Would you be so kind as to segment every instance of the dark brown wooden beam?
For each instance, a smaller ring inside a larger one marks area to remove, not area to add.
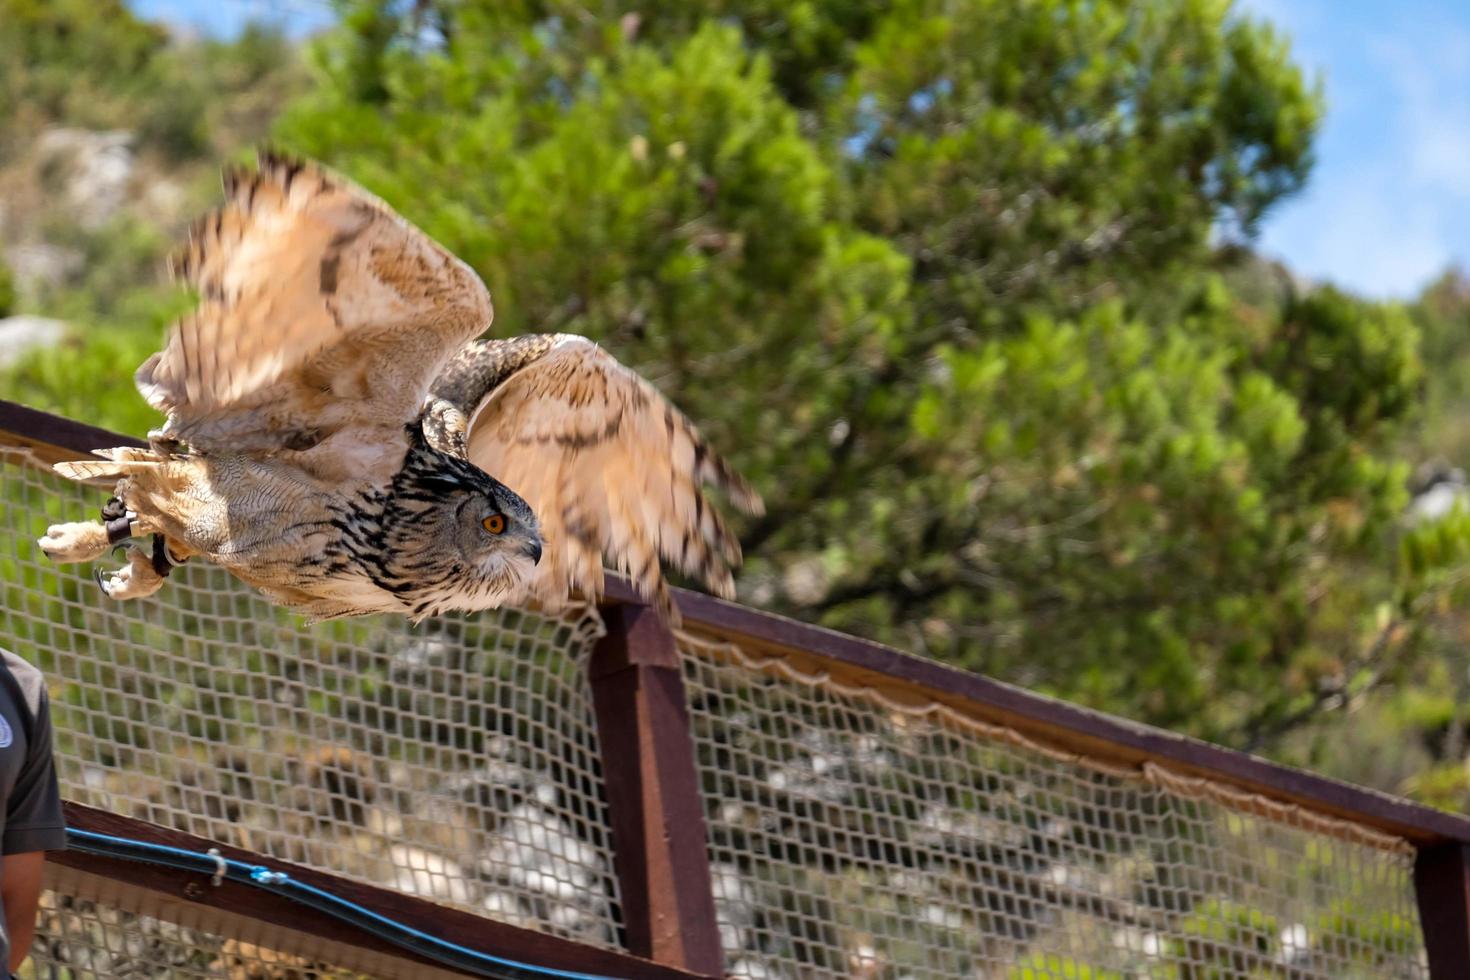
[[[723,975],[723,960],[713,900],[704,815],[679,658],[672,634],[651,608],[628,603],[603,609],[607,632],[594,650],[589,667],[623,914],[629,950],[664,964],[714,975]]]
[[[1420,849],[1415,864],[1414,879],[1431,980],[1463,980],[1470,977],[1470,847],[1462,843],[1448,843]]]
[[[76,828],[204,852],[214,846],[225,857],[287,873],[296,880],[324,890],[427,933],[491,955],[547,967],[615,978],[648,978],[652,980],[694,980],[703,976],[609,949],[587,945],[506,924],[390,890],[339,877],[82,804],[65,803],[67,825]],[[275,925],[368,950],[447,969],[438,962],[415,954],[344,922],[272,892],[225,880],[216,888],[207,874],[195,874],[133,861],[60,850],[48,853],[48,861]]]
[[[9,434],[6,443],[34,449],[45,462],[54,462],[64,458],[87,458],[93,449],[146,445],[142,440],[125,436],[11,402],[0,399],[0,433]]]

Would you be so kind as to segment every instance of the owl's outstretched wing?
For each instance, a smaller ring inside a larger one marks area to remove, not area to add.
[[[753,489],[711,450],[690,421],[647,382],[590,341],[575,335],[541,335],[467,345],[433,385],[426,431],[448,451],[457,451],[525,498],[539,518],[545,550],[530,597],[558,606],[572,590],[594,596],[602,590],[604,560],[631,578],[637,590],[674,618],[659,558],[698,578],[719,596],[733,595],[732,568],[741,560],[738,541],[704,491],[707,486],[719,488],[737,508],[759,514],[763,504]]]
[[[201,448],[305,448],[348,426],[400,428],[417,414],[430,383],[453,353],[488,326],[493,314],[489,293],[472,270],[380,201],[348,181],[313,164],[262,153],[257,172],[229,171],[225,176],[226,203],[198,222],[172,268],[201,294],[198,307],[175,325],[163,349],[140,366],[135,381],[149,403],[171,415],[166,433]]]

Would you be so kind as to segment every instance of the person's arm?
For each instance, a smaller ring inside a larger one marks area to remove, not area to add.
[[[30,851],[22,853],[6,854],[0,862],[0,902],[3,902],[5,925],[10,944],[8,970],[14,973],[29,954],[35,930],[42,883],[44,851]]]
[[[51,721],[48,701],[43,691],[38,701],[37,712],[30,736],[26,760],[7,801],[5,829],[0,841],[0,898],[4,904],[4,917],[10,944],[8,969],[13,973],[28,956],[34,934],[43,874],[44,851],[64,849],[65,830],[53,753]]]

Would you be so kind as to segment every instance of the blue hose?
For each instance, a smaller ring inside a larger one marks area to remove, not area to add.
[[[67,828],[68,848],[79,852],[136,861],[211,875],[269,890],[350,923],[389,942],[461,971],[497,980],[614,980],[603,976],[537,966],[487,954],[442,939],[386,917],[367,908],[263,866],[249,864],[211,854],[72,828]]]

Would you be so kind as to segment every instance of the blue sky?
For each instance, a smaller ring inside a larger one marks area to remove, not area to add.
[[[1453,261],[1470,271],[1470,0],[1246,0],[1240,6],[1281,26],[1292,38],[1297,61],[1322,74],[1328,106],[1325,124],[1317,140],[1317,165],[1307,189],[1267,218],[1260,245],[1308,278],[1329,280],[1364,293],[1380,296],[1409,296]]]
[[[1266,17],[1291,35],[1297,60],[1323,79],[1329,110],[1317,144],[1317,167],[1306,190],[1270,214],[1263,226],[1261,247],[1309,279],[1332,281],[1358,292],[1381,297],[1407,297],[1453,262],[1470,269],[1470,0],[1237,0],[1239,10]],[[133,0],[133,8],[146,16],[217,34],[230,35],[252,17],[280,22],[297,34],[307,33],[332,19],[328,0]]]
[[[253,20],[280,24],[298,36],[327,25],[334,19],[330,0],[129,0],[129,6],[136,12],[149,19],[166,21],[198,32],[228,37],[234,35],[247,23]]]

